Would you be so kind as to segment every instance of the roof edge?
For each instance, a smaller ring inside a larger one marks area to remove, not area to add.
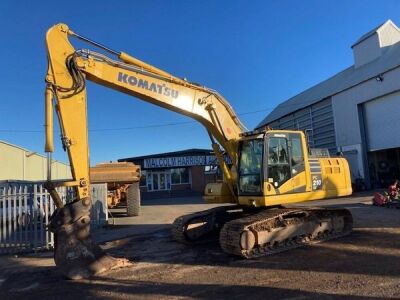
[[[379,25],[370,31],[360,37],[351,47],[352,49],[373,35],[380,31],[382,27],[388,24],[389,24],[393,25],[395,29],[397,29],[400,33],[400,30],[396,25],[390,18],[383,23]]]
[[[30,150],[14,144],[7,142],[3,140],[0,140],[0,143],[16,148],[25,152],[29,152],[34,154],[32,155],[36,155],[46,159],[47,158],[44,154],[38,153],[40,152]],[[52,159],[52,162],[57,162],[63,164],[67,166],[71,166],[70,165],[64,162],[58,160]]]
[[[135,160],[148,158],[151,157],[155,157],[170,156],[175,154],[178,155],[186,153],[195,152],[208,152],[210,153],[214,151],[211,149],[193,148],[189,148],[191,149],[188,149],[173,151],[168,152],[151,154],[138,156],[129,157],[117,159],[118,162],[130,160],[136,159]]]

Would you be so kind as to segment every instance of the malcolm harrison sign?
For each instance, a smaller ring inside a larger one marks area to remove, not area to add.
[[[212,155],[208,156],[188,156],[170,157],[148,158],[143,160],[143,165],[145,169],[156,168],[164,168],[183,167],[198,166],[217,165],[218,163],[217,158]],[[229,165],[230,161],[229,158],[225,155],[225,160]]]

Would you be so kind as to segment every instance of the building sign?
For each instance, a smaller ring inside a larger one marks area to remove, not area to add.
[[[183,167],[196,166],[217,165],[218,163],[217,158],[213,155],[208,156],[188,156],[170,157],[150,158],[144,159],[143,163],[144,169],[157,168],[162,168]],[[230,159],[225,155],[225,160],[229,165]]]

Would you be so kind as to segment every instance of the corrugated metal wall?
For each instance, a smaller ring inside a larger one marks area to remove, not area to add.
[[[288,129],[301,130],[305,132],[308,138],[309,146],[311,148],[327,148],[332,153],[336,153],[337,149],[336,143],[334,121],[332,109],[332,101],[330,97],[319,102],[290,114],[283,117],[267,125],[274,129]]]

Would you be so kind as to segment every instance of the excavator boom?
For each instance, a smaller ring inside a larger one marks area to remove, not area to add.
[[[90,237],[89,228],[90,193],[88,128],[87,121],[86,79],[190,117],[200,122],[206,129],[212,142],[212,146],[224,174],[224,184],[230,192],[230,201],[237,202],[234,174],[225,162],[223,155],[228,155],[235,166],[237,159],[237,148],[239,135],[244,131],[244,127],[227,101],[215,91],[186,81],[141,61],[123,52],[117,52],[73,32],[64,24],[58,24],[47,30],[46,43],[48,51],[48,69],[46,77],[45,103],[46,109],[46,141],[45,150],[49,155],[48,163],[51,164],[51,153],[54,149],[53,140],[53,112],[55,108],[60,125],[62,146],[68,154],[73,181],[56,182],[51,180],[50,171],[46,187],[57,205],[57,209],[51,220],[51,230],[56,233],[57,241],[55,252],[56,263],[69,278],[85,277],[121,265],[126,265],[127,261],[118,261],[103,253]],[[87,50],[75,50],[69,40],[71,37],[80,39],[117,57],[116,61],[102,54]],[[76,199],[68,204],[63,203],[56,191],[56,186],[71,186],[76,188]]]

